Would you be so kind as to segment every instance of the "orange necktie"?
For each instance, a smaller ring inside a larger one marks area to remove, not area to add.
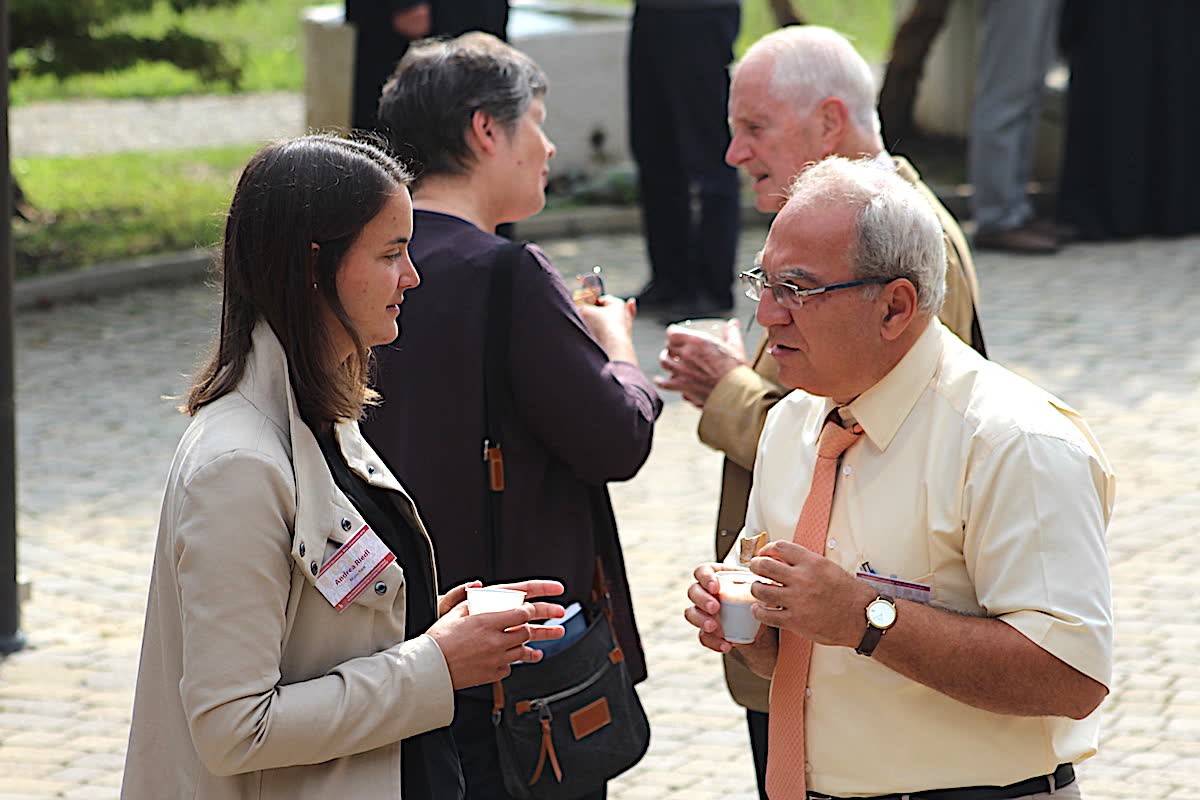
[[[770,693],[767,780],[767,792],[771,800],[804,800],[806,794],[805,701],[813,642],[787,630],[780,630],[778,655]],[[839,457],[862,435],[861,426],[845,429],[838,423],[835,411],[824,425],[817,444],[817,458],[811,486],[795,528],[792,541],[815,553],[824,555]]]

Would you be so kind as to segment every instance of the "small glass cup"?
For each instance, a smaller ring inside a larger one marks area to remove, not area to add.
[[[598,305],[601,296],[605,295],[605,286],[601,274],[601,266],[593,266],[592,272],[576,276],[581,286],[572,292],[572,300],[579,305]]]

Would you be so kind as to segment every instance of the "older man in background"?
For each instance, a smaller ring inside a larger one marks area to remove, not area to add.
[[[820,26],[792,26],[770,33],[751,46],[734,70],[728,114],[732,137],[725,159],[752,179],[757,209],[769,214],[782,208],[790,182],[809,165],[829,156],[870,157],[914,186],[936,214],[942,230],[946,256],[946,298],[939,317],[951,331],[986,356],[977,310],[978,288],[971,254],[961,228],[905,159],[889,155],[883,146],[876,106],[877,87],[869,65],[840,33]],[[716,546],[718,559],[723,558],[743,523],[757,444],[766,414],[790,389],[780,383],[776,361],[765,349],[765,337],[748,360],[738,340],[729,348],[700,337],[670,331],[660,363],[667,375],[657,380],[660,388],[681,392],[684,398],[703,410],[698,431],[701,441],[725,454]],[[726,675],[733,699],[746,708],[760,791],[766,758],[767,704],[768,682],[750,674],[743,666],[726,658]]]

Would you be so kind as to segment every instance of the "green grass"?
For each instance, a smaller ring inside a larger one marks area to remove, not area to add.
[[[311,0],[246,0],[235,6],[190,9],[177,17],[164,2],[159,2],[152,13],[126,16],[113,20],[104,29],[152,37],[176,25],[185,31],[221,42],[228,58],[242,67],[241,84],[235,88],[227,82],[204,83],[194,74],[161,62],[142,62],[130,68],[106,73],[74,76],[61,80],[54,77],[21,75],[11,82],[10,100],[14,106],[38,100],[52,100],[82,97],[120,98],[177,96],[186,94],[301,90],[303,83],[303,67],[301,9],[314,4]],[[16,54],[15,63],[20,63],[20,54]]]
[[[169,153],[132,153],[82,158],[39,158],[14,160],[13,169],[27,197],[40,212],[31,224],[14,219],[13,232],[17,278],[85,268],[94,264],[138,256],[214,245],[220,241],[224,216],[240,171],[257,147],[251,145]]]
[[[81,158],[31,158],[14,160],[14,174],[40,215],[33,223],[13,222],[17,275],[23,277],[84,268],[95,264],[143,255],[217,244],[235,178],[256,147],[250,146],[165,153],[139,153]],[[162,2],[153,13],[113,20],[111,29],[149,36],[179,23],[185,30],[221,41],[244,70],[239,91],[300,90],[303,80],[300,13],[313,0],[247,0],[238,6],[190,10],[177,19]],[[166,64],[144,63],[124,71],[66,79],[20,77],[11,84],[12,103],[79,97],[158,97],[234,91],[229,85],[203,85],[197,77]],[[870,62],[877,63],[886,57],[892,31],[891,0],[792,0],[808,22],[836,27],[851,37]],[[766,0],[746,0],[737,50],[739,56],[749,44],[776,26]],[[624,81],[623,70],[616,69],[612,79]],[[629,0],[607,0],[617,5],[630,5]]]
[[[869,63],[882,63],[889,53],[893,25],[892,0],[792,0],[793,9],[808,23],[827,26],[842,32],[852,41]],[[776,28],[774,17],[766,0],[744,0],[741,30],[735,49],[739,56],[757,39]]]

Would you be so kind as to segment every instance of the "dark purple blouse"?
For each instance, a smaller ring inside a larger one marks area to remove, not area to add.
[[[423,283],[407,295],[400,314],[401,334],[394,344],[376,349],[378,364],[375,384],[385,400],[362,424],[363,432],[413,496],[436,548],[439,591],[478,577],[486,583],[527,578],[556,578],[566,585],[563,604],[587,598],[596,554],[602,555],[614,602],[619,637],[636,680],[644,677],[644,667],[606,482],[631,478],[646,460],[662,402],[648,379],[635,364],[609,360],[573,307],[568,289],[540,249],[530,244],[514,269],[510,366],[514,408],[503,432],[506,486],[496,573],[490,574],[486,563],[482,385],[488,275],[503,240],[456,217],[417,210],[411,253]]]

